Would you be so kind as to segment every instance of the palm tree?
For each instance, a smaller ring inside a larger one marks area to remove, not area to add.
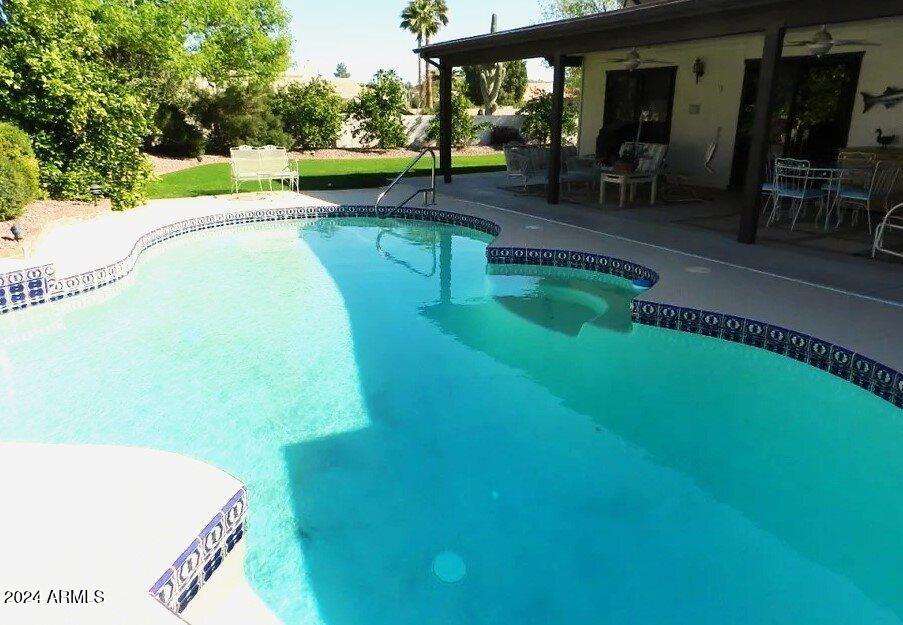
[[[429,45],[431,37],[437,34],[441,27],[448,24],[448,9],[446,0],[411,0],[402,12],[400,27],[413,33],[417,39],[418,46]],[[420,83],[422,103],[427,107],[432,107],[432,73],[428,65],[424,66],[426,70],[424,76],[422,60],[418,57],[418,79]]]

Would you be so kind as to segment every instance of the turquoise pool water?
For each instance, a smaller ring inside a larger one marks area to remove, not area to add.
[[[305,226],[235,228],[171,241],[146,256],[123,288],[0,318],[0,439],[138,445],[179,452],[213,463],[243,480],[251,491],[248,578],[264,600],[287,624],[367,625],[492,624],[539,625],[628,624],[899,623],[903,612],[903,423],[900,410],[848,383],[784,357],[706,337],[630,324],[627,284],[574,271],[548,275],[513,275],[517,268],[485,268],[486,236],[448,226],[387,221],[322,221]],[[433,559],[442,552],[458,554],[467,570],[460,582],[447,584],[432,574]]]

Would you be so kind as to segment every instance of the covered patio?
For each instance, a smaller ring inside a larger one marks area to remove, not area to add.
[[[456,67],[526,58],[545,58],[554,67],[552,129],[543,199],[553,206],[562,203],[562,115],[567,67],[584,67],[578,150],[585,157],[594,153],[596,131],[602,126],[602,113],[615,93],[606,93],[602,79],[610,70],[606,59],[635,48],[648,49],[653,57],[672,58],[680,99],[675,99],[673,82],[667,122],[671,139],[668,161],[670,173],[689,167],[701,171],[704,151],[717,124],[716,146],[722,169],[715,177],[689,176],[691,184],[712,187],[703,194],[709,201],[696,204],[674,203],[620,210],[614,202],[615,214],[652,223],[658,221],[727,234],[745,244],[761,239],[777,244],[784,242],[828,253],[862,256],[870,246],[864,229],[838,229],[825,234],[803,226],[793,232],[761,228],[762,187],[773,142],[775,112],[780,112],[781,65],[791,50],[821,59],[823,54],[785,46],[788,30],[797,40],[826,24],[844,31],[850,23],[864,33],[884,33],[876,52],[868,46],[869,62],[857,86],[889,80],[899,37],[892,34],[902,23],[895,18],[903,14],[903,5],[897,0],[871,0],[865,4],[834,0],[656,0],[615,11],[435,44],[417,51],[440,71],[440,165],[446,183],[451,183],[451,118],[452,74]],[[839,148],[867,145],[873,125],[882,124],[890,132],[903,120],[903,106],[895,110],[886,104],[868,118],[856,111]],[[700,77],[694,58],[708,58],[713,78],[690,97],[682,85]],[[740,137],[739,127],[744,105],[749,114],[747,135]],[[575,201],[599,207],[591,193]],[[892,148],[881,157],[899,157]],[[675,109],[672,131],[671,107]]]

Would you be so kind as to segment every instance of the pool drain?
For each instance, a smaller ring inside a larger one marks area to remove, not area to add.
[[[442,581],[448,583],[455,583],[463,579],[466,574],[466,567],[462,558],[457,554],[449,551],[445,551],[437,555],[434,559],[432,565],[432,572]]]

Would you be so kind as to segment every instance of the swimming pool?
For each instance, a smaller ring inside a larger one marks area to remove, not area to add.
[[[896,623],[903,615],[900,525],[903,519],[903,427],[897,407],[826,372],[753,347],[631,323],[629,281],[575,270],[486,265],[487,235],[438,223],[335,220],[238,228],[175,239],[142,260],[129,284],[89,306],[72,300],[1,318],[0,387],[9,399],[0,418],[0,439],[137,445],[179,452],[217,465],[245,482],[250,494],[247,576],[264,601],[288,624],[509,623]],[[35,331],[17,340],[12,330],[26,319]],[[434,568],[437,555],[453,553],[450,567]],[[443,582],[436,573],[464,573],[457,583]]]

